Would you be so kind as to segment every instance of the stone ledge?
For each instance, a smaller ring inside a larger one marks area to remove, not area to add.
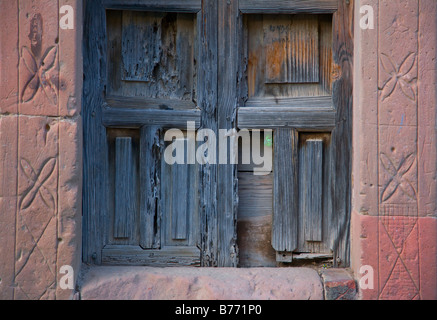
[[[357,290],[355,281],[352,275],[345,269],[326,269],[321,272],[321,276],[323,281],[324,289],[324,296],[325,300],[356,300],[357,296]]]
[[[255,268],[247,269],[225,268],[162,268],[140,267],[118,267],[100,266],[92,267],[84,266],[79,282],[80,296],[82,300],[324,300],[323,287],[320,277],[316,271],[308,268]]]

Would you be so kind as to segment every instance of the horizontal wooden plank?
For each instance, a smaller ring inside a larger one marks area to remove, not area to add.
[[[279,107],[269,107],[265,108],[257,107],[252,108],[239,108],[238,113],[238,127],[241,129],[272,129],[281,127],[286,128],[293,128],[301,130],[316,130],[320,131],[327,130],[332,130],[335,126],[335,119],[336,113],[334,109],[330,108],[301,108]]]
[[[191,101],[187,100],[169,99],[160,99],[137,97],[108,96],[107,96],[105,100],[108,106],[115,108],[121,108],[144,109],[169,110],[184,110],[195,109],[196,105]]]
[[[103,107],[102,117],[102,121],[105,126],[112,127],[141,127],[145,125],[152,125],[167,128],[179,128],[183,129],[187,128],[187,122],[195,122],[195,127],[199,129],[200,123],[201,111],[197,109],[185,110],[170,110],[127,108],[114,108],[107,105]]]
[[[273,212],[273,173],[263,176],[256,176],[251,172],[239,172],[238,175],[239,200],[238,215],[238,219],[240,219],[261,216],[272,216]]]
[[[333,105],[332,96],[317,96],[315,97],[305,97],[283,98],[270,97],[252,98],[248,99],[245,104],[244,108],[262,108],[277,107],[300,108],[304,110],[306,108],[313,108],[332,109]]]
[[[201,11],[201,0],[168,0],[164,1],[160,0],[103,0],[104,8],[111,9],[121,9],[140,10],[155,11],[176,12],[180,12],[195,13]]]
[[[135,265],[159,267],[169,267],[174,266],[176,267],[191,266],[195,267],[200,266],[200,250],[196,247],[165,247],[160,250],[144,250],[138,246],[121,246],[107,245],[102,251],[102,260],[103,264],[112,265]]]
[[[296,260],[305,260],[324,259],[331,259],[333,258],[333,254],[315,253],[304,253],[300,254],[293,254],[293,259]]]
[[[239,8],[242,13],[273,13],[277,14],[282,13],[292,14],[299,13],[308,13],[315,14],[334,13],[338,8],[338,0],[272,0],[268,1],[262,0],[239,0]]]

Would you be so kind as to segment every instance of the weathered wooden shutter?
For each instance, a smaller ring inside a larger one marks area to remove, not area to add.
[[[276,262],[292,262],[293,258],[333,257],[335,265],[347,266],[349,262],[349,237],[351,158],[352,59],[352,24],[353,2],[347,3],[341,0],[315,1],[283,1],[265,2],[253,0],[240,0],[240,9],[244,15],[243,38],[244,49],[241,58],[243,78],[240,94],[242,101],[238,113],[238,127],[252,129],[274,129],[273,145],[274,153],[271,245],[276,253]],[[258,266],[259,261],[247,260],[246,266]],[[247,249],[250,245],[243,242],[243,249],[257,251],[255,247]],[[240,189],[240,196],[246,199],[246,190]],[[253,213],[253,217],[262,215],[258,209]],[[272,263],[267,259],[261,263],[268,265]],[[262,249],[266,255],[271,255],[268,250]],[[251,224],[246,216],[244,224]]]
[[[350,165],[352,86],[352,23],[353,1],[333,0],[300,1],[296,0],[234,0],[224,1],[208,0],[166,1],[144,0],[86,0],[84,34],[84,256],[84,262],[172,265],[238,266],[238,256],[245,256],[244,245],[237,247],[237,221],[244,216],[246,227],[251,229],[253,211],[242,209],[243,204],[252,202],[245,193],[251,184],[262,187],[261,198],[272,203],[260,206],[267,210],[257,217],[270,240],[265,246],[277,261],[289,261],[299,253],[333,254],[337,264],[348,265],[350,197]],[[274,168],[272,174],[254,180],[245,169],[232,164],[175,165],[170,167],[163,161],[165,129],[172,128],[185,130],[188,121],[195,123],[196,129],[211,129],[218,137],[220,129],[273,129]],[[240,176],[240,206],[238,210],[238,180]]]
[[[97,263],[153,265],[157,266],[180,265],[200,265],[200,229],[198,203],[199,195],[199,169],[197,165],[189,165],[185,162],[171,166],[166,163],[163,156],[165,148],[164,133],[169,128],[187,129],[188,120],[198,128],[200,124],[200,112],[197,108],[198,57],[199,47],[197,34],[200,8],[200,1],[178,4],[171,2],[156,5],[156,1],[140,1],[133,6],[125,1],[99,0],[85,2],[85,25],[84,94],[85,166],[84,179],[84,261]]]

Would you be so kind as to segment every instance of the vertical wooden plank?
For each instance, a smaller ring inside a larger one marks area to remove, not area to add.
[[[218,134],[217,123],[217,83],[218,65],[217,30],[218,22],[217,9],[218,1],[212,0],[202,0],[202,9],[198,16],[197,22],[200,31],[199,38],[199,64],[198,87],[198,104],[202,111],[202,128],[207,129],[211,129]],[[210,266],[217,266],[217,245],[218,241],[217,218],[217,165],[211,164],[200,165],[200,209],[201,233],[201,265],[205,267]]]
[[[351,187],[352,119],[353,93],[353,34],[354,0],[347,1],[338,0],[338,10],[333,17],[333,60],[336,72],[332,92],[334,106],[337,112],[336,119],[337,126],[332,133],[332,155],[331,170],[332,174],[331,185],[333,194],[332,211],[332,216],[330,220],[331,249],[334,251],[334,263],[336,267],[345,267],[349,266],[350,236]]]
[[[178,88],[179,94],[176,96],[186,98],[194,97],[193,92],[193,80],[194,67],[193,65],[194,49],[193,19],[192,14],[186,14],[178,13],[177,16],[176,26],[177,68],[177,72],[179,76],[179,83]]]
[[[160,189],[161,156],[160,129],[156,127],[149,127],[145,126],[141,128],[140,149],[140,219],[140,246],[144,249],[155,249],[160,247],[160,226],[161,222]]]
[[[299,188],[300,192],[299,207],[302,212],[301,215],[305,221],[305,241],[322,241],[322,213],[323,159],[323,140],[307,140],[303,146],[301,146],[300,167],[300,184]]]
[[[291,252],[297,248],[298,215],[298,134],[296,130],[292,129],[281,129],[276,130],[274,136],[274,200],[272,242],[273,248],[278,252]]]
[[[287,83],[289,79],[289,70],[288,66],[289,62],[289,49],[290,45],[289,40],[291,24],[290,16],[286,15],[281,15],[275,16],[265,15],[263,23],[264,31],[264,42],[266,53],[266,60],[265,65],[266,69],[265,78],[266,83]]]
[[[218,1],[218,71],[218,99],[217,104],[218,112],[217,121],[219,129],[224,129],[229,130],[236,127],[236,113],[238,97],[237,78],[238,77],[240,49],[239,37],[242,30],[241,17],[238,8],[238,0],[232,0],[230,1]],[[227,153],[227,164],[222,164],[218,166],[217,184],[217,193],[218,197],[217,210],[219,230],[218,254],[218,265],[221,267],[236,267],[238,263],[237,232],[237,216],[238,198],[237,175],[237,165],[232,164],[230,152]]]
[[[153,71],[156,65],[160,63],[161,27],[161,22],[163,14],[152,13],[137,11],[123,11],[122,18],[122,79],[126,81],[151,81],[153,75]]]
[[[115,193],[114,228],[114,238],[125,238],[129,239],[132,237],[133,233],[136,210],[135,183],[135,163],[133,158],[132,141],[131,137],[122,137],[116,138],[115,145]]]
[[[190,185],[189,184],[188,169],[188,165],[180,164],[175,164],[171,166],[172,194],[171,224],[172,240],[183,240],[187,239],[187,229],[188,203],[189,197],[188,197]],[[184,143],[184,140],[181,141]]]
[[[318,17],[305,15],[282,15],[276,16],[264,15],[264,43],[266,47],[266,83],[315,83],[319,82],[319,38]]]
[[[84,156],[83,213],[83,227],[85,231],[83,235],[83,260],[87,263],[101,264],[101,252],[105,235],[106,223],[108,184],[108,163],[107,158],[108,150],[106,130],[102,123],[102,116],[101,107],[103,103],[103,93],[106,83],[106,27],[105,14],[101,0],[92,1],[88,0],[85,3],[84,30],[84,81],[83,85],[84,91],[83,108],[84,144]]]

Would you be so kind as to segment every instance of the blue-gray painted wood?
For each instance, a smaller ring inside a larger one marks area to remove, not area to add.
[[[132,138],[128,137],[120,137],[115,139],[115,187],[114,230],[113,234],[114,238],[125,238],[130,239],[133,234],[135,217],[137,209],[136,206],[137,202],[136,195],[136,178],[134,169],[135,165],[134,157],[132,147]]]
[[[172,238],[174,240],[183,240],[187,239],[187,225],[189,200],[189,188],[191,187],[189,184],[188,165],[180,164],[174,164],[171,168],[172,193],[172,207],[171,212],[172,222],[171,220]],[[182,139],[182,144],[184,141]]]
[[[84,73],[83,126],[84,134],[83,207],[83,262],[101,264],[101,251],[104,245],[105,233],[107,229],[108,195],[108,146],[105,127],[101,123],[102,115],[101,108],[103,101],[104,86],[106,82],[106,30],[105,11],[100,0],[93,1],[87,0],[84,4]]]
[[[160,0],[103,0],[105,8],[110,9],[137,10],[151,11],[160,12],[181,12],[196,13],[201,10],[201,0],[164,0],[166,1]]]
[[[161,165],[160,167],[162,150],[161,141],[161,132],[159,127],[152,127],[144,126],[141,128],[140,141],[140,230],[140,238],[139,245],[144,249],[156,249],[160,247],[161,243],[161,232],[160,234],[162,216],[161,209],[161,195],[160,191],[161,185]]]
[[[300,180],[299,189],[300,193],[299,202],[299,207],[301,211],[301,216],[305,222],[305,227],[304,231],[305,237],[305,241],[322,241],[322,228],[323,176],[323,141],[320,139],[315,139],[313,140],[307,140],[300,148],[300,159],[299,163],[300,167]]]
[[[332,13],[336,11],[338,7],[338,0],[272,0],[268,1],[262,0],[240,0],[240,4],[239,9],[244,13],[268,13],[287,14],[306,13],[313,14]]]
[[[274,134],[274,190],[273,218],[272,235],[272,246],[278,253],[285,252],[291,253],[297,248],[298,222],[298,134],[296,130],[292,129],[277,129]]]
[[[160,62],[161,44],[161,22],[163,15],[158,15],[154,13],[135,11],[123,11],[122,16],[122,49],[121,53],[122,61],[122,80],[127,81],[143,81],[147,82],[153,80],[153,71]]]

